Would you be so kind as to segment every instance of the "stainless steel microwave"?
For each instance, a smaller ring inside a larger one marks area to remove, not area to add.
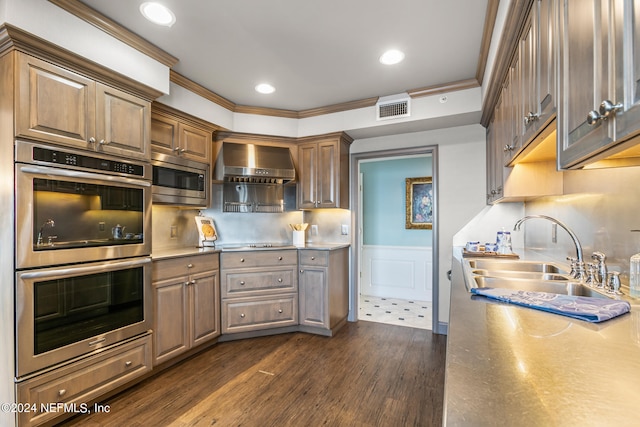
[[[154,153],[152,157],[152,199],[154,203],[161,204],[181,206],[208,207],[210,200],[210,166],[206,164],[173,157],[162,154]]]

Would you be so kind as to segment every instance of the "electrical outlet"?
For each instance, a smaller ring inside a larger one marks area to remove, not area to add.
[[[312,224],[311,227],[311,235],[316,236],[318,235],[318,225],[314,224]]]
[[[170,229],[170,238],[177,238],[177,227],[176,225],[172,225]]]
[[[349,233],[349,226],[346,224],[342,224],[341,227],[341,234],[344,235],[348,235]]]
[[[102,221],[98,223],[99,231],[105,231],[105,222],[102,222]]]

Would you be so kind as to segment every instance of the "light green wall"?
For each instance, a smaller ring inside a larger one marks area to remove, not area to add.
[[[414,229],[405,229],[405,224],[406,178],[426,177],[432,176],[432,156],[427,156],[364,162],[360,162],[360,171],[362,175],[363,191],[363,244],[368,245],[403,246],[411,246],[432,247],[432,230]]]

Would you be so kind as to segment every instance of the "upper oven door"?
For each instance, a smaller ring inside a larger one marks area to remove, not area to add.
[[[154,203],[176,205],[182,205],[202,207],[208,207],[209,203],[209,186],[210,182],[209,173],[209,165],[182,159],[168,161],[167,156],[162,157],[156,154],[152,163],[153,196],[152,197]]]
[[[151,253],[151,183],[143,179],[132,178],[46,166],[15,163],[16,189],[16,265],[18,269],[148,255]]]

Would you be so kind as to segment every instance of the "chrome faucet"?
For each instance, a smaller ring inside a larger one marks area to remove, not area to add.
[[[543,215],[529,215],[518,220],[514,226],[514,231],[519,230],[523,222],[535,218],[544,219],[556,224],[565,230],[570,236],[575,246],[576,252],[576,265],[573,277],[582,281],[586,279],[585,266],[582,247],[576,234],[566,225],[562,222],[554,218]]]
[[[606,258],[605,254],[601,252],[593,252],[592,257],[593,260],[596,261],[595,267],[596,271],[596,279],[593,284],[597,287],[604,287],[607,283],[608,278],[608,274],[607,267],[605,262]]]
[[[37,238],[37,245],[42,245],[43,243],[43,237],[42,235],[44,230],[46,226],[50,226],[52,229],[55,225],[55,223],[53,219],[47,219],[42,225],[39,231]]]

